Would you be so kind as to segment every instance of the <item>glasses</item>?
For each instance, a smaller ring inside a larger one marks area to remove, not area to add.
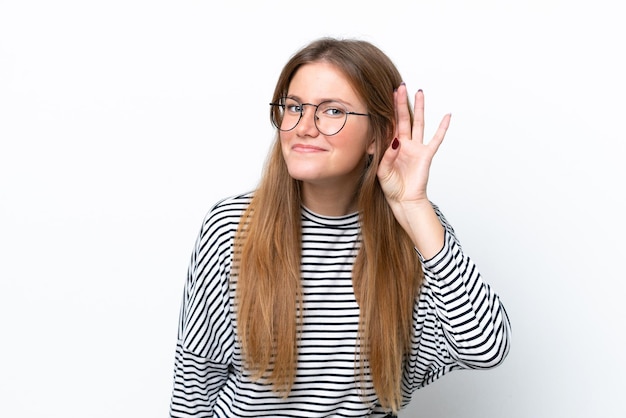
[[[367,116],[371,116],[368,114],[348,111],[344,105],[336,101],[324,101],[317,105],[309,103],[302,103],[290,97],[283,97],[276,103],[270,103],[274,110],[272,112],[272,122],[275,127],[281,131],[289,131],[294,129],[303,117],[305,105],[315,107],[314,122],[316,127],[320,133],[326,136],[330,136],[335,135],[342,130],[346,123],[348,115]]]

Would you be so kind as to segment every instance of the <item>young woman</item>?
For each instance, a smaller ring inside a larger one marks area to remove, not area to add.
[[[463,252],[451,226],[426,194],[430,164],[450,124],[450,115],[445,115],[431,141],[424,142],[424,95],[417,91],[412,109],[400,73],[385,54],[367,41],[326,39],[316,40],[292,56],[280,75],[269,110],[278,133],[259,186],[252,192],[232,196],[217,203],[205,217],[191,260],[181,309],[170,415],[174,417],[378,417],[391,416],[409,403],[413,392],[454,369],[484,369],[498,366],[508,354],[510,328],[507,315],[497,295],[482,279],[472,260]]]

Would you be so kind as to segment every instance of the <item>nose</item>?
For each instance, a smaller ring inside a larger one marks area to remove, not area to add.
[[[317,136],[319,132],[316,126],[315,121],[316,116],[315,114],[317,109],[316,105],[304,104],[302,106],[302,116],[296,128],[298,136],[309,136],[313,137]],[[307,109],[308,106],[311,109]]]

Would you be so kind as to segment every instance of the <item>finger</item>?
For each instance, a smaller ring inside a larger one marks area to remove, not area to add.
[[[416,93],[415,96],[414,113],[413,132],[412,138],[415,140],[419,140],[423,144],[424,132],[424,96],[423,92],[420,88]]]
[[[397,136],[400,140],[411,139],[411,122],[406,85],[403,82],[398,88],[396,95],[396,112],[397,116],[396,120],[397,124]]]
[[[379,165],[377,173],[379,178],[383,180],[389,177],[393,171],[393,165],[399,153],[400,146],[400,142],[397,137],[391,141],[390,145],[384,153]]]
[[[394,129],[394,137],[397,138],[399,134],[398,133],[398,122],[399,118],[398,111],[398,93],[396,88],[393,93],[394,113],[395,120]]]
[[[433,152],[436,152],[441,144],[449,127],[451,119],[451,113],[447,113],[442,119],[437,130],[428,145],[428,146],[433,148]]]

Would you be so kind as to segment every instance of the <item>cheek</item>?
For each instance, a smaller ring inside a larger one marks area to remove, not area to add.
[[[287,149],[287,148],[289,141],[289,135],[283,132],[280,132],[279,135],[279,140],[280,146],[284,154]]]
[[[341,149],[343,153],[350,152],[360,157],[366,154],[374,154],[376,147],[376,145],[372,139],[372,135],[368,131],[361,129],[354,129],[350,130],[346,130],[345,134],[343,131],[339,134],[344,134],[339,137],[333,137],[332,143],[337,149]]]
[[[357,142],[348,142],[335,146],[332,159],[332,164],[334,165],[348,167],[359,167],[368,157],[364,144]]]

